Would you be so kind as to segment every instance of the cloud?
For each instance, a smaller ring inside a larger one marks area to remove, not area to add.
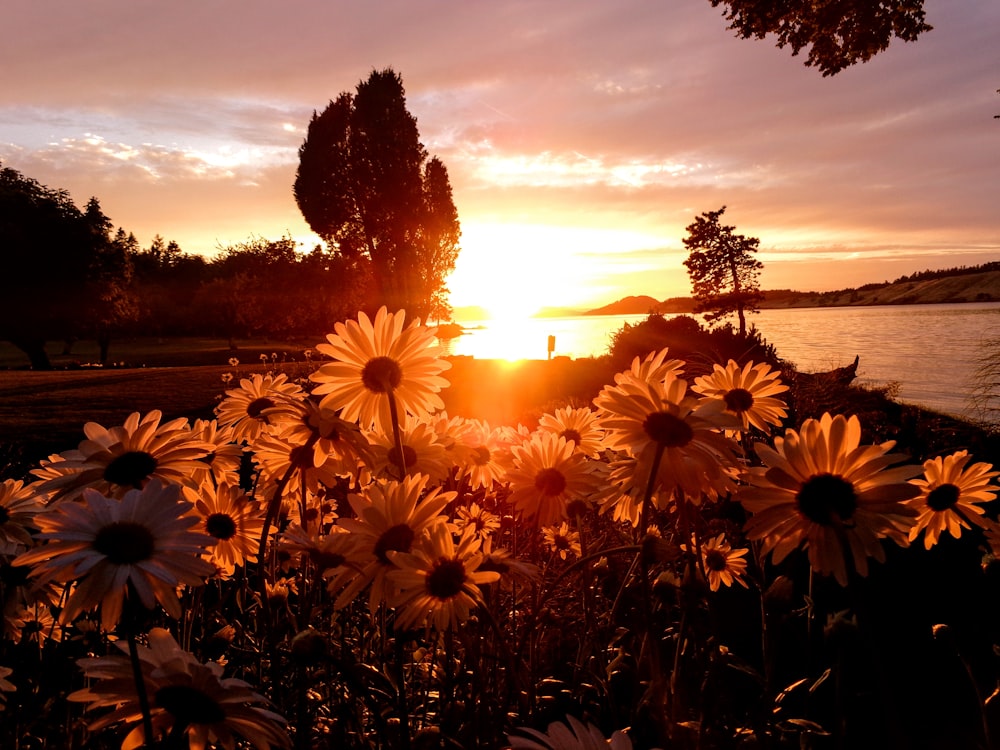
[[[619,264],[604,277],[673,282],[683,230],[697,214],[723,206],[740,232],[760,238],[769,263],[803,272],[805,262],[833,263],[854,254],[850,272],[908,257],[919,266],[995,252],[998,237],[995,200],[998,169],[995,31],[1000,21],[998,3],[927,0],[928,20],[936,29],[913,44],[896,43],[870,62],[826,79],[768,41],[738,40],[707,0],[681,4],[571,0],[456,3],[447,0],[323,3],[213,3],[184,0],[173,3],[51,0],[45,3],[17,2],[4,11],[10,33],[0,51],[6,81],[0,96],[0,160],[50,186],[68,188],[79,203],[96,194],[114,221],[149,237],[157,232],[203,251],[256,234],[309,236],[291,195],[298,149],[313,111],[358,83],[373,68],[392,66],[403,75],[410,111],[417,117],[424,144],[448,166],[462,224],[562,227],[564,242],[608,229],[632,233],[628,244],[581,251],[580,262],[594,264],[603,253]],[[605,293],[597,273],[584,282]]]

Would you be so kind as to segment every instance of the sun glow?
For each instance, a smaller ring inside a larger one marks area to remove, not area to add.
[[[664,240],[639,233],[620,230],[536,224],[514,224],[471,223],[463,225],[461,250],[454,270],[447,281],[453,308],[473,307],[482,311],[473,317],[505,322],[523,320],[537,313],[544,307],[587,309],[603,304],[595,300],[611,275],[621,270],[614,255],[636,248],[649,247]]]

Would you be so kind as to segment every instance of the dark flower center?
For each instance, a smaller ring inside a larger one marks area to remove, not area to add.
[[[127,565],[149,559],[155,551],[155,538],[148,528],[142,524],[125,521],[111,523],[100,528],[95,537],[92,546],[97,552],[107,557],[110,562],[115,565]]]
[[[472,460],[476,465],[481,466],[488,464],[491,454],[488,448],[484,446],[477,446],[472,449]]]
[[[737,413],[742,413],[748,411],[753,405],[754,401],[754,397],[748,390],[741,388],[735,388],[725,393],[724,400],[728,410]]]
[[[387,457],[389,462],[403,471],[408,467],[413,468],[417,461],[417,455],[415,450],[407,445],[403,445],[402,454],[402,460],[398,446],[393,446],[389,451]]]
[[[686,422],[675,415],[668,412],[654,412],[646,417],[643,423],[643,427],[647,435],[654,441],[667,448],[678,448],[686,445],[695,437],[692,429]]]
[[[276,405],[274,401],[267,397],[259,397],[248,404],[246,409],[247,413],[251,418],[260,420],[266,423],[268,422],[267,416],[261,413],[266,409],[271,408]]]
[[[706,568],[711,571],[721,572],[727,568],[727,556],[717,549],[707,550],[704,558]]]
[[[845,522],[851,519],[857,506],[857,498],[853,485],[838,475],[825,473],[812,476],[803,484],[796,495],[799,511],[813,522],[825,525],[833,525],[835,516],[839,522]]]
[[[139,451],[128,451],[114,458],[106,467],[103,474],[104,479],[112,484],[137,488],[141,488],[142,484],[157,468],[157,460],[147,452]]]
[[[959,489],[955,484],[946,483],[932,489],[929,493],[926,500],[928,507],[935,511],[943,511],[952,507],[958,502],[960,495]]]
[[[398,363],[392,358],[385,356],[377,356],[367,361],[361,372],[362,383],[368,390],[378,393],[385,393],[395,389],[400,385],[402,378],[402,371]]]
[[[414,532],[407,524],[398,524],[387,529],[376,542],[374,551],[378,560],[384,564],[389,564],[390,562],[386,554],[389,551],[410,552],[414,538]]]
[[[568,537],[560,534],[556,534],[553,539],[553,544],[557,550],[568,550],[571,546],[570,541]]]
[[[536,474],[535,481],[535,488],[540,491],[543,495],[550,496],[557,496],[563,493],[566,487],[566,480],[563,474],[554,468],[544,468]]]
[[[560,432],[560,436],[564,438],[567,442],[572,442],[578,446],[582,441],[582,437],[578,431],[574,429],[568,428]]]
[[[227,540],[233,537],[237,531],[237,527],[233,518],[228,513],[213,513],[206,519],[206,531],[212,536],[221,540]]]
[[[426,578],[426,589],[431,596],[441,600],[448,600],[458,595],[461,591],[466,579],[466,573],[464,565],[461,561],[455,558],[439,558]]]
[[[156,706],[163,709],[175,717],[178,724],[185,727],[194,724],[214,724],[224,721],[226,717],[225,713],[218,703],[210,697],[197,689],[184,685],[168,685],[157,690],[154,696],[154,702]]]

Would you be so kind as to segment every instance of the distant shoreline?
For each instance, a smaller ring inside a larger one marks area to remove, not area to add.
[[[1000,269],[973,273],[964,273],[927,279],[898,281],[884,284],[870,284],[862,287],[828,292],[802,292],[790,290],[772,290],[763,292],[766,298],[758,305],[759,309],[791,309],[859,306],[882,306],[924,304],[952,304],[1000,302]],[[627,297],[605,306],[575,313],[581,315],[626,315],[656,313],[667,314],[694,314],[695,303],[691,297],[678,297],[659,300],[647,295]],[[535,317],[554,317],[544,314]]]

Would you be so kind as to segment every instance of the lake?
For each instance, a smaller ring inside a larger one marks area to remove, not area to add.
[[[776,348],[779,356],[806,372],[824,371],[849,364],[860,355],[858,380],[868,384],[899,383],[898,399],[958,416],[975,416],[970,400],[976,389],[976,371],[983,353],[989,346],[1000,347],[1000,303],[777,309],[764,310],[749,319]],[[481,321],[463,322],[468,331],[450,343],[450,354],[487,359],[545,359],[548,354],[548,336],[555,336],[553,355],[580,358],[607,354],[612,334],[626,323],[635,324],[645,319],[645,315],[583,316],[559,318],[534,318],[512,322]]]

